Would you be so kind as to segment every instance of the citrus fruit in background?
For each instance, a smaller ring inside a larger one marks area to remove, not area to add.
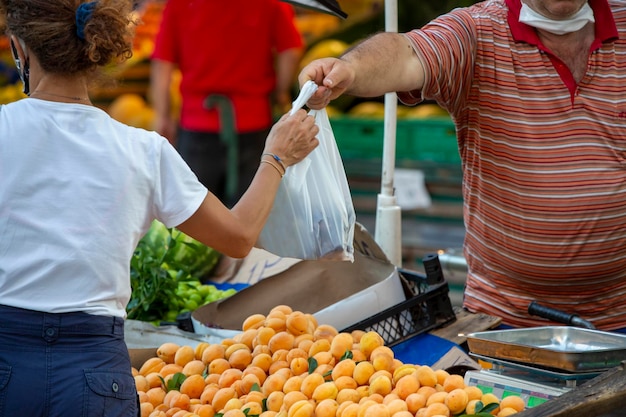
[[[308,49],[303,56],[300,63],[300,70],[311,62],[317,59],[331,57],[338,57],[344,53],[348,48],[349,44],[343,41],[336,39],[325,39],[315,44]]]
[[[348,111],[348,115],[353,117],[383,119],[384,117],[384,110],[385,108],[383,103],[372,101],[366,101],[355,105]]]
[[[423,119],[432,117],[436,117],[449,116],[449,113],[443,108],[436,104],[425,103],[427,104],[420,104],[411,109],[407,111],[405,116],[409,118]]]
[[[120,95],[113,100],[108,108],[108,112],[111,117],[123,123],[128,124],[128,122],[137,116],[147,105],[147,104],[143,97],[137,94],[131,93],[126,93]]]

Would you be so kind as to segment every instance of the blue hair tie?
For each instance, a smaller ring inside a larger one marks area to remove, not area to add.
[[[93,1],[91,2],[83,3],[79,5],[76,11],[76,33],[79,38],[83,40],[85,39],[84,31],[85,25],[89,20],[91,18],[97,2]]]

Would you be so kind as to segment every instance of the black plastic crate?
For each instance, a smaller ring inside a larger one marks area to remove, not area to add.
[[[387,346],[391,347],[418,335],[443,326],[456,320],[456,316],[449,298],[449,287],[441,275],[434,279],[432,274],[425,275],[417,272],[400,269],[399,272],[407,293],[407,300],[380,312],[341,331],[350,332],[354,330],[375,331],[381,335]],[[437,257],[435,265],[439,265]]]

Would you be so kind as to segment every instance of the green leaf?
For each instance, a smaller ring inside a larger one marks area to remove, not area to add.
[[[172,390],[179,390],[186,377],[187,376],[180,372],[174,374],[170,380],[169,379],[166,389],[167,393],[168,392]]]
[[[316,359],[312,357],[309,357],[308,362],[308,370],[309,374],[312,374],[318,366],[318,363]]]
[[[340,361],[341,361],[345,359],[353,359],[353,354],[351,350],[346,350],[346,351],[339,360]]]

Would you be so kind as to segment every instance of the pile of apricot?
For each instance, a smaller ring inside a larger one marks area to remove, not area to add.
[[[504,417],[522,411],[526,405],[521,397],[513,395],[500,399],[492,393],[484,393],[477,386],[466,386],[462,376],[429,366],[401,363],[379,334],[373,331],[340,332],[331,325],[318,324],[314,317],[280,304],[266,315],[256,314],[245,319],[240,333],[217,344],[201,343],[194,347],[165,342],[157,349],[156,356],[145,361],[139,369],[132,368],[139,394],[142,417],[252,417],[452,417],[487,410],[492,416]]]

